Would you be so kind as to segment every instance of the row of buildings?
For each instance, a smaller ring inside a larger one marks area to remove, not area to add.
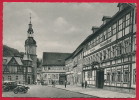
[[[93,26],[92,29],[93,33],[86,38],[77,48],[66,60],[65,62],[67,79],[71,84],[80,84],[85,81],[87,81],[88,85],[91,86],[95,86],[99,88],[106,88],[118,90],[135,90],[136,86],[136,11],[135,4],[127,3],[119,3],[117,7],[119,7],[119,11],[113,16],[112,17],[108,16],[103,16],[102,20],[103,24],[99,27]]]

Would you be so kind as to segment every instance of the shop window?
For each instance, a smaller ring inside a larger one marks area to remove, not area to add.
[[[124,71],[123,78],[124,82],[128,82],[129,78],[129,71],[124,69]]]
[[[110,81],[110,74],[111,73],[107,72],[107,81]]]
[[[92,71],[88,71],[88,78],[92,78]]]
[[[114,72],[112,72],[112,74],[111,78],[112,82],[115,82],[116,77],[116,73]]]
[[[136,69],[134,69],[133,72],[133,84],[136,84]]]

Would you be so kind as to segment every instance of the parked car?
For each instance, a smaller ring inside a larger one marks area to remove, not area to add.
[[[16,94],[20,92],[23,93],[27,93],[27,92],[29,88],[29,87],[21,85],[17,85],[17,87],[12,91]]]
[[[4,81],[3,84],[3,91],[10,91],[17,87],[17,83],[14,81]]]

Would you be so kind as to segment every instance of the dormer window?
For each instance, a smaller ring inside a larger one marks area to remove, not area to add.
[[[8,59],[3,59],[3,64],[6,64],[7,60]]]
[[[127,3],[118,3],[117,7],[119,7],[119,11],[123,10],[127,5]]]
[[[112,18],[109,16],[103,16],[102,20],[103,22],[103,24],[105,24]]]

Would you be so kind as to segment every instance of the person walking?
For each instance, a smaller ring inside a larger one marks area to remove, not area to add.
[[[84,82],[82,82],[82,88],[84,88]]]
[[[87,86],[87,81],[85,81],[85,89]]]
[[[67,83],[66,79],[64,83],[65,85],[65,89],[67,84]]]

